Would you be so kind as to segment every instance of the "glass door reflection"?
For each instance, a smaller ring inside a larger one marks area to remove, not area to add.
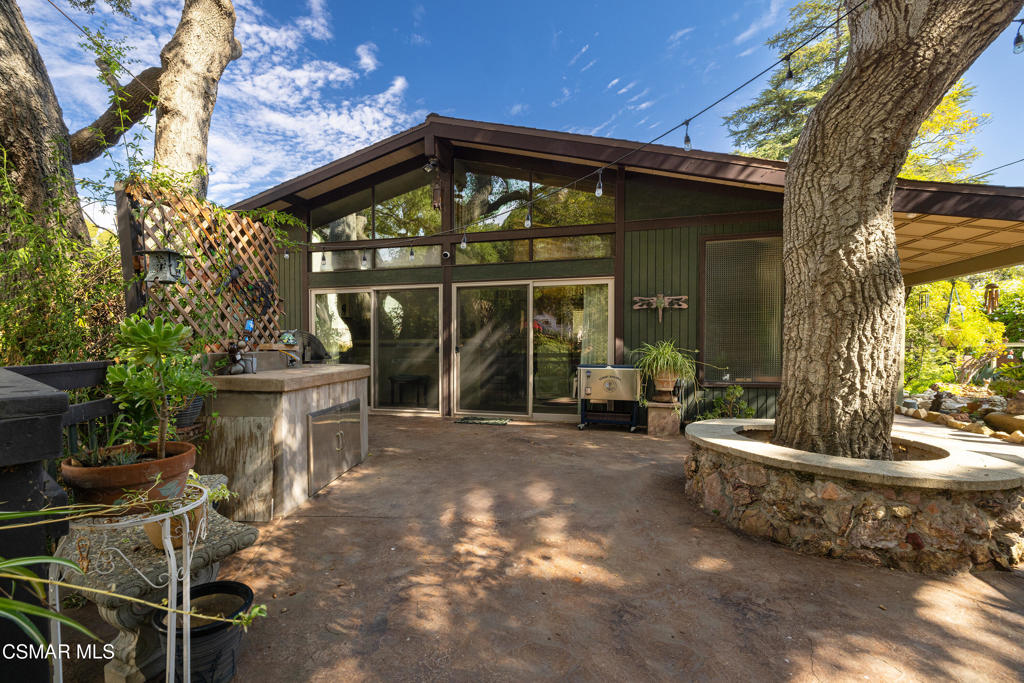
[[[439,293],[437,288],[407,288],[376,291],[376,349],[375,366],[377,393],[376,407],[439,410]]]
[[[456,316],[457,410],[462,411],[474,411],[528,414],[528,327],[529,287],[525,285],[498,285],[500,286],[459,287],[456,296]]]

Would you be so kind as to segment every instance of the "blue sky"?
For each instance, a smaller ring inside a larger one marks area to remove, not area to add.
[[[225,71],[211,129],[209,161],[213,169],[209,197],[224,204],[236,201],[420,122],[428,113],[645,141],[688,117],[777,59],[762,43],[785,24],[791,2],[768,0],[722,3],[646,0],[642,3],[521,1],[511,4],[436,2],[327,2],[323,0],[236,0],[237,34],[245,54]],[[1024,101],[1020,83],[1024,56],[1011,54],[1013,27],[998,38],[966,74],[977,87],[973,108],[992,117],[975,141],[984,154],[972,170],[981,171],[1024,157],[1024,144],[1018,124]],[[79,34],[44,0],[20,0],[19,4],[44,57],[70,129],[89,124],[106,105],[105,89],[96,80],[92,57],[78,46]],[[134,49],[133,72],[158,63],[159,48],[169,39],[180,17],[181,0],[135,0],[136,23],[99,11],[94,17],[71,13],[88,26],[108,21],[108,35],[125,38]],[[721,117],[753,98],[764,83],[756,83],[693,122],[689,131],[695,148],[721,152],[733,151]],[[1024,186],[1023,162],[995,174],[991,183]],[[95,176],[103,172],[100,161],[75,169],[78,175]],[[681,131],[663,140],[667,144],[682,145]]]

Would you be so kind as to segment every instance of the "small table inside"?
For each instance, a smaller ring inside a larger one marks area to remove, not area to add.
[[[430,377],[425,375],[409,374],[396,374],[388,377],[391,391],[391,405],[397,405],[401,403],[402,395],[402,387],[406,385],[411,385],[415,388],[416,394],[416,406],[426,405],[426,391]]]

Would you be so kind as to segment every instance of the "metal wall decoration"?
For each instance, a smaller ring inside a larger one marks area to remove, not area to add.
[[[660,293],[652,297],[647,297],[639,296],[633,297],[633,304],[632,308],[635,310],[650,309],[656,309],[658,313],[658,319],[659,323],[663,323],[663,313],[665,309],[684,309],[688,308],[688,296],[684,295],[672,296],[668,296]]]
[[[184,256],[179,252],[168,249],[156,249],[154,250],[140,250],[136,253],[147,255],[147,271],[144,279],[145,283],[168,284],[178,283],[188,285],[184,264]]]

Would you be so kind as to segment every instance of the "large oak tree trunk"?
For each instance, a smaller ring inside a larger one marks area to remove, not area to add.
[[[216,99],[219,80],[226,66],[242,54],[241,44],[234,38],[235,14],[231,0],[186,0],[181,20],[173,37],[161,51],[162,74],[159,79],[160,102],[157,108],[157,122],[155,134],[154,160],[157,166],[179,173],[187,173],[206,166],[209,128]],[[190,177],[191,189],[199,196],[205,197],[208,185],[208,175],[201,173]]]
[[[65,219],[65,229],[72,235],[84,241],[89,239],[74,187],[68,133],[59,105],[42,59],[14,0],[0,0],[0,146],[5,150],[11,179],[27,210],[40,219],[55,223],[56,208]],[[4,227],[0,225],[0,236],[5,234]]]
[[[895,398],[899,387],[904,314],[903,288],[892,217],[895,180],[918,129],[949,88],[1020,10],[1023,0],[871,0],[850,15],[851,44],[846,67],[834,86],[813,110],[787,168],[783,238],[786,297],[784,320],[783,376],[774,441],[785,446],[840,456],[891,460],[890,436]],[[861,0],[847,0],[847,7],[857,6]]]

